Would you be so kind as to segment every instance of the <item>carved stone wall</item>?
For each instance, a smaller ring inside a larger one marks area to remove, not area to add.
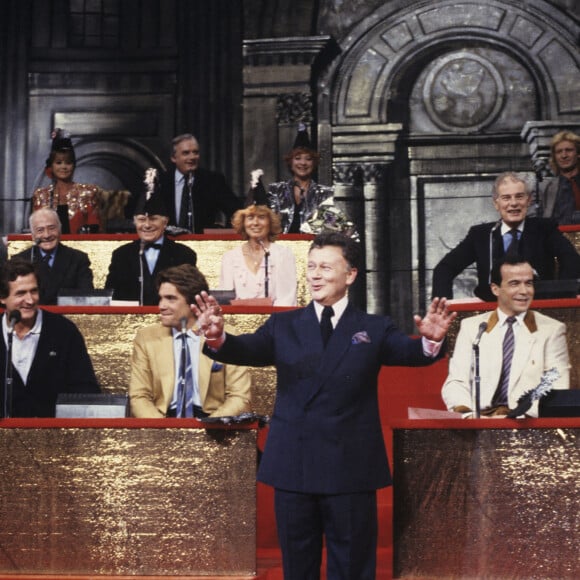
[[[548,2],[536,1],[523,4],[514,1],[460,2],[382,2],[345,32],[334,19],[319,27],[339,34],[340,55],[318,80],[319,125],[332,127],[330,138],[334,164],[347,143],[358,156],[382,157],[387,176],[373,196],[381,200],[376,206],[373,255],[367,249],[367,260],[378,252],[384,256],[367,299],[371,310],[391,312],[400,324],[410,330],[411,313],[422,310],[430,296],[431,270],[441,257],[465,236],[470,225],[496,219],[491,200],[490,182],[502,170],[519,170],[534,176],[529,147],[521,138],[522,127],[531,120],[553,119],[554,125],[580,118],[580,61],[577,44],[579,26]],[[393,157],[382,154],[380,142],[357,141],[354,130],[346,140],[338,138],[350,127],[364,127],[368,130],[391,123],[400,125]],[[456,281],[456,297],[472,294],[474,272],[468,271]],[[390,286],[388,302],[376,301],[375,287]],[[330,17],[339,3],[327,2],[321,13]],[[356,7],[350,5],[353,19]]]

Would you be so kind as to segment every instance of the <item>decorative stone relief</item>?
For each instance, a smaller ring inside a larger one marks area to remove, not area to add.
[[[468,52],[456,52],[443,57],[431,70],[426,79],[423,89],[423,102],[432,121],[443,129],[450,130],[455,129],[477,131],[494,120],[503,105],[505,90],[501,75],[490,61]]]
[[[312,108],[312,97],[311,93],[286,93],[278,96],[276,106],[276,120],[279,125],[289,124],[294,124],[298,122],[302,122],[308,125],[312,123],[313,119]]]

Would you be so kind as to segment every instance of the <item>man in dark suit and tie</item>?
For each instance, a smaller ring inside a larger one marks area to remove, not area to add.
[[[113,300],[138,301],[140,305],[157,305],[159,299],[155,282],[156,275],[166,268],[187,263],[195,267],[197,259],[196,253],[188,247],[169,239],[165,235],[169,214],[161,198],[158,183],[155,182],[154,191],[145,194],[140,200],[134,212],[134,221],[139,239],[118,248],[113,252],[105,287],[113,290]]]
[[[56,305],[59,290],[66,289],[82,290],[90,292],[94,289],[93,282],[93,274],[90,267],[90,260],[85,252],[65,246],[60,242],[61,234],[61,223],[57,212],[50,208],[41,208],[31,214],[29,222],[34,245],[14,256],[30,262],[38,263],[37,274],[40,287],[40,304],[47,305]]]
[[[236,336],[225,333],[220,307],[214,298],[202,292],[193,308],[206,341],[205,353],[223,362],[256,366],[276,365],[277,373],[277,395],[268,438],[258,473],[259,480],[274,487],[277,524],[282,553],[285,580],[311,580],[319,578],[324,536],[327,550],[327,579],[347,579],[374,580],[376,571],[377,515],[376,489],[392,484],[381,427],[377,396],[377,377],[382,365],[428,365],[441,356],[442,341],[455,315],[448,313],[444,299],[432,302],[425,317],[415,316],[415,322],[422,337],[414,339],[399,331],[388,317],[367,314],[348,302],[348,289],[356,279],[360,254],[359,244],[341,234],[325,233],[315,237],[308,254],[307,279],[313,300],[307,307],[273,315],[255,333]]]
[[[37,265],[14,257],[6,263],[0,275],[0,300],[6,311],[2,319],[2,339],[0,343],[0,353],[1,399],[4,400],[8,336],[12,329],[12,370],[13,402],[9,415],[13,417],[54,417],[57,395],[61,393],[99,393],[100,389],[82,335],[74,324],[63,316],[39,309],[39,286],[36,274]],[[13,318],[15,312],[19,318]]]
[[[570,242],[558,229],[554,220],[542,218],[526,217],[531,198],[529,187],[525,178],[516,173],[507,172],[498,176],[494,184],[493,195],[494,206],[500,215],[498,222],[481,224],[471,227],[467,235],[462,242],[442,258],[433,271],[432,296],[453,298],[453,279],[472,263],[476,263],[478,279],[478,284],[474,291],[475,295],[484,301],[495,301],[496,297],[492,292],[490,286],[490,278],[492,266],[507,254],[517,256],[531,265],[540,280],[567,279],[580,279],[580,257]]]
[[[199,167],[200,149],[197,139],[192,134],[184,134],[173,138],[171,160],[175,166],[161,177],[161,185],[163,200],[168,212],[170,226],[176,226],[200,235],[206,228],[229,227],[231,216],[242,207],[242,200],[235,195],[227,184],[222,174]],[[218,218],[219,211],[225,215],[225,224],[220,224]]]

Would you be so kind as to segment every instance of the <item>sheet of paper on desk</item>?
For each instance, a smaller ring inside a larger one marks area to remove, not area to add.
[[[420,408],[412,407],[408,407],[408,419],[462,419],[463,415],[460,413],[450,411],[431,409]]]

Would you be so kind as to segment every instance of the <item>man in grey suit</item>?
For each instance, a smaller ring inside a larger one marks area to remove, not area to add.
[[[40,290],[40,304],[47,305],[56,304],[59,291],[63,289],[89,291],[93,290],[93,274],[91,270],[89,257],[86,253],[66,246],[60,242],[61,236],[61,223],[57,212],[50,208],[41,208],[32,213],[29,219],[30,227],[34,245],[29,248],[13,256],[26,261],[37,263],[37,273]]]
[[[275,365],[277,372],[277,395],[268,438],[258,473],[259,480],[275,488],[275,506],[279,540],[282,551],[285,580],[311,580],[319,578],[324,537],[327,550],[327,579],[334,580],[340,578],[375,579],[376,568],[377,516],[376,489],[392,484],[382,433],[377,396],[377,378],[382,365],[428,365],[441,356],[442,341],[455,315],[448,312],[445,299],[434,299],[424,317],[414,316],[421,338],[410,338],[395,327],[388,317],[366,314],[348,301],[348,289],[356,279],[360,257],[359,244],[339,233],[319,234],[314,240],[308,253],[307,278],[313,300],[307,307],[274,314],[255,333],[235,336],[225,332],[220,307],[214,298],[202,292],[193,308],[206,341],[205,353],[223,362],[242,365],[263,366]]]

